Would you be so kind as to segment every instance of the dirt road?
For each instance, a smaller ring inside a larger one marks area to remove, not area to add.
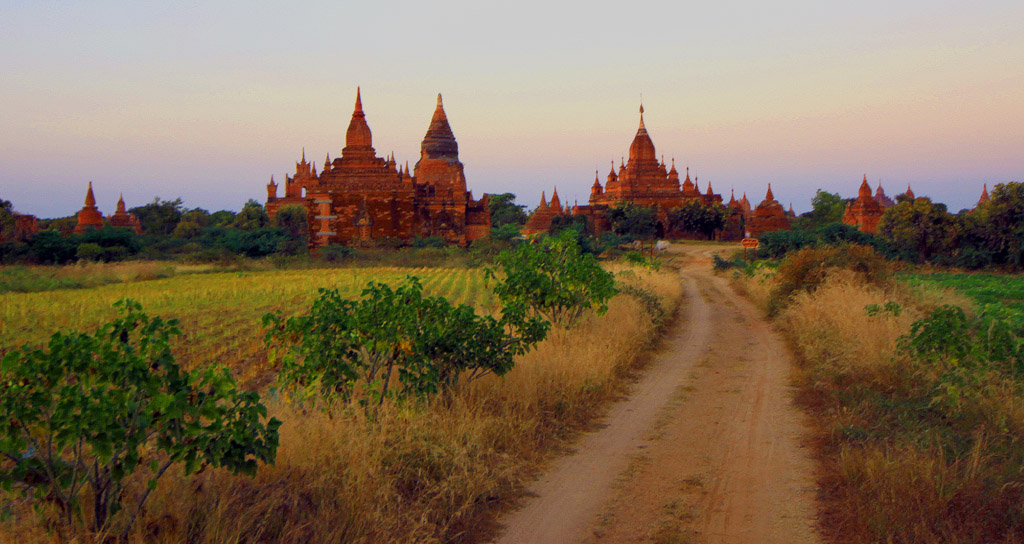
[[[804,434],[802,416],[793,406],[787,381],[793,360],[783,342],[747,301],[736,295],[723,279],[711,274],[710,256],[721,248],[691,245],[674,247],[686,290],[683,315],[669,333],[663,347],[626,399],[612,407],[598,430],[583,436],[570,454],[556,461],[529,490],[531,495],[522,508],[503,519],[504,531],[496,542],[503,544],[661,542],[750,543],[819,543],[814,526],[814,465],[800,439]]]

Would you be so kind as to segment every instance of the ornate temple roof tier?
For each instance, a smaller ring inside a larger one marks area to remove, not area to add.
[[[425,136],[421,144],[421,159],[432,159],[445,160],[451,162],[458,162],[458,145],[448,122],[443,106],[442,97],[440,92],[437,97],[437,104]]]
[[[486,195],[475,201],[467,188],[463,165],[458,159],[458,148],[439,95],[436,108],[421,146],[421,157],[412,171],[407,161],[401,167],[392,152],[388,157],[378,157],[372,145],[372,136],[361,101],[361,90],[357,89],[356,103],[346,132],[346,141],[340,157],[331,160],[329,153],[322,170],[318,175],[315,165],[306,162],[304,151],[293,176],[285,176],[285,196],[277,198],[277,184],[272,180],[268,186],[267,212],[273,217],[282,206],[291,204],[306,207],[309,219],[311,246],[318,247],[333,243],[365,245],[383,239],[411,240],[416,237],[437,236],[461,245],[490,234],[490,221]]]

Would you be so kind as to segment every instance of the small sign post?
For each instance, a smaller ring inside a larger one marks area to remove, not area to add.
[[[740,242],[744,249],[744,257],[745,261],[748,260],[747,255],[747,249],[751,249],[756,250],[759,245],[759,241],[754,238],[745,238]]]

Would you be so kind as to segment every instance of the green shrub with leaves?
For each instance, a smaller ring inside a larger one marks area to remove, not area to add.
[[[259,462],[273,462],[278,444],[279,420],[269,419],[257,393],[240,391],[226,369],[215,367],[186,373],[175,361],[170,348],[171,339],[180,334],[177,321],[146,316],[137,302],[127,300],[116,303],[121,315],[92,334],[56,332],[44,349],[19,348],[8,352],[0,363],[0,486],[5,496],[28,501],[45,513],[49,505],[60,513],[61,526],[71,537],[84,527],[91,533],[114,533],[118,523],[122,537],[127,535],[150,492],[170,466],[181,462],[187,475],[207,466],[222,467],[236,473],[254,474]],[[146,489],[130,489],[126,482],[137,469],[148,470]],[[130,498],[132,503],[125,516],[118,516]],[[87,504],[89,516],[83,516],[83,503]]]
[[[616,292],[614,276],[601,267],[594,256],[581,252],[574,231],[567,230],[554,237],[546,237],[535,243],[521,245],[513,249],[502,252],[495,261],[501,268],[500,280],[493,289],[506,311],[524,312],[529,311],[555,324],[570,328],[585,311],[594,307],[600,314],[607,310],[607,303]],[[490,267],[486,272],[488,279],[499,279],[498,272]]]
[[[473,379],[489,373],[502,375],[513,367],[515,356],[525,353],[546,336],[548,324],[515,308],[503,312],[500,319],[479,315],[468,305],[454,306],[444,298],[424,296],[418,279],[410,276],[405,283],[395,288],[382,283],[370,282],[359,300],[346,299],[336,290],[321,289],[308,315],[285,318],[278,314],[265,314],[266,340],[271,349],[271,356],[282,363],[279,380],[285,386],[298,389],[301,397],[308,400],[318,394],[330,402],[358,399],[365,407],[379,404],[386,398],[424,397],[452,388],[463,375]]]

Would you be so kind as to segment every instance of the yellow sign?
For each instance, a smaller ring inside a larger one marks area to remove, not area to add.
[[[752,249],[756,249],[759,245],[759,241],[754,238],[745,238],[741,241],[741,245],[745,248]]]

